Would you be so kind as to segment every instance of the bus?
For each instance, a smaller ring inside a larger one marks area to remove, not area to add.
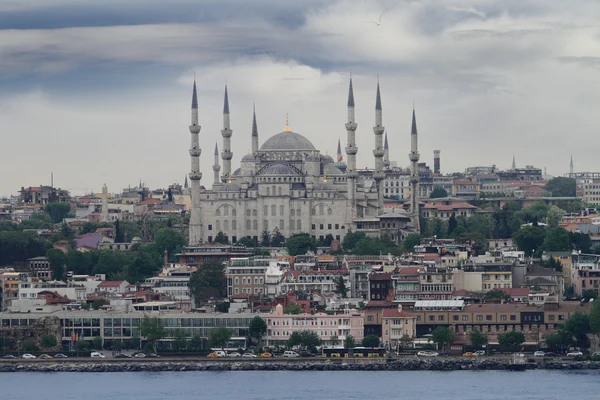
[[[375,348],[357,347],[348,349],[341,347],[333,347],[325,348],[325,346],[322,350],[322,357],[327,358],[378,358],[385,357],[387,353],[386,348]]]

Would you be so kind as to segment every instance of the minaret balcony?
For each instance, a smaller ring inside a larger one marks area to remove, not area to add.
[[[225,160],[231,160],[233,155],[234,154],[230,151],[223,150],[221,153],[222,159]]]
[[[202,151],[200,148],[191,148],[189,151],[190,156],[195,157],[199,157],[201,155]]]
[[[349,122],[345,124],[346,130],[351,131],[356,131],[357,127],[357,123],[353,122]]]
[[[375,135],[383,135],[385,131],[385,128],[382,126],[374,126],[373,129]]]
[[[191,172],[189,175],[190,180],[197,181],[201,180],[202,176],[202,173],[200,172]]]
[[[345,149],[347,155],[356,155],[358,150],[359,149],[355,146],[346,146]]]
[[[374,149],[373,152],[374,157],[378,158],[383,157],[385,153],[384,149]]]
[[[231,138],[232,134],[232,130],[230,129],[222,129],[221,132],[222,137],[227,138]]]
[[[372,175],[374,180],[381,180],[385,179],[385,173],[382,171],[374,171]]]
[[[409,155],[409,160],[412,162],[417,162],[419,160],[420,156],[418,152],[411,152]]]
[[[200,133],[201,129],[201,126],[199,125],[191,125],[190,124],[189,129],[192,134],[196,134]]]

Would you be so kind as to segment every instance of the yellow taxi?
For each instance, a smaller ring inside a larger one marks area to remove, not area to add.
[[[264,353],[263,353],[259,356],[262,358],[271,358],[274,356],[270,353],[266,352]]]
[[[463,357],[477,357],[477,354],[471,352],[467,352],[463,354]]]
[[[221,355],[218,354],[214,352],[213,352],[209,354],[208,357],[209,358],[221,358]]]

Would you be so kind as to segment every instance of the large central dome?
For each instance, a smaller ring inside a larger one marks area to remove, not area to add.
[[[288,132],[284,131],[273,136],[266,140],[261,147],[260,151],[299,151],[303,150],[308,151],[312,151],[316,150],[312,143],[308,139],[301,135],[293,132]]]

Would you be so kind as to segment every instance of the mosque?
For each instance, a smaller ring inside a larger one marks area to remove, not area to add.
[[[418,229],[418,218],[410,217],[418,214],[418,210],[389,212],[384,209],[383,181],[385,160],[389,160],[387,145],[383,144],[382,110],[379,83],[377,85],[374,134],[375,138],[373,181],[368,188],[359,185],[356,164],[357,145],[355,141],[354,92],[350,78],[348,100],[348,118],[345,126],[347,133],[347,164],[342,162],[341,146],[338,141],[338,159],[323,154],[305,137],[291,129],[287,120],[283,131],[270,137],[259,148],[259,136],[255,111],[253,117],[251,135],[252,152],[242,158],[240,167],[232,172],[231,131],[227,87],[225,87],[222,136],[223,148],[221,154],[215,145],[213,186],[209,189],[201,185],[202,174],[199,167],[201,127],[198,120],[198,106],[196,84],[194,79],[191,112],[191,170],[190,175],[192,204],[189,228],[189,245],[194,246],[212,241],[219,232],[226,233],[232,243],[243,237],[260,238],[265,231],[269,233],[277,230],[286,237],[299,233],[307,233],[318,239],[330,234],[340,241],[348,231],[362,230],[371,235],[389,234],[398,241],[403,232]],[[416,124],[413,111],[412,149],[409,157],[415,166],[419,155],[416,148]],[[418,172],[413,180],[413,192],[418,193]]]

